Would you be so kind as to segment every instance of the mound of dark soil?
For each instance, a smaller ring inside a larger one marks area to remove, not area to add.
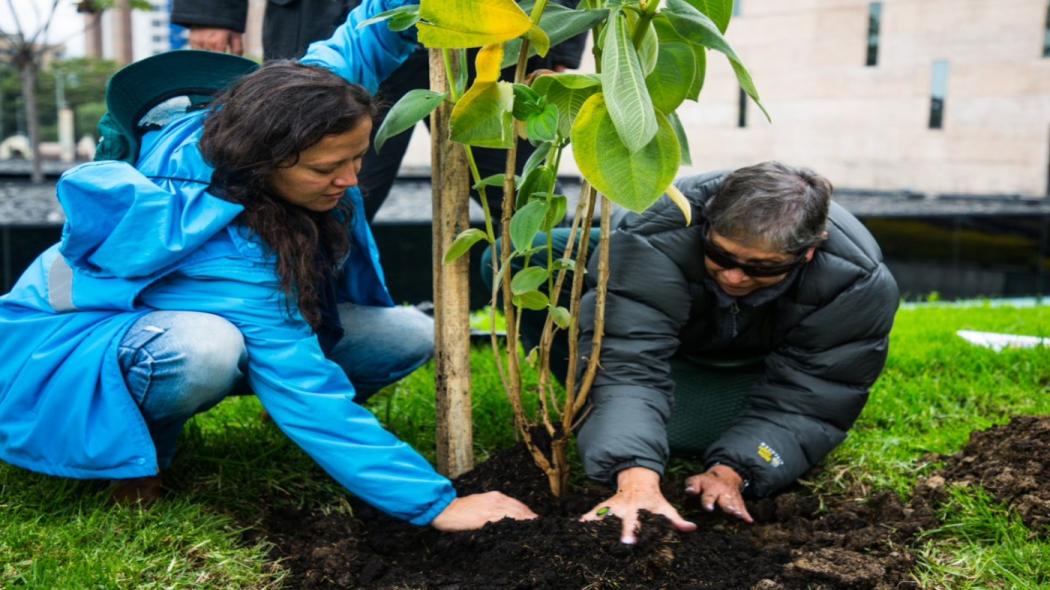
[[[576,490],[562,502],[547,493],[546,482],[521,447],[497,456],[455,481],[461,494],[497,489],[526,502],[542,517],[530,522],[502,521],[472,533],[447,534],[403,524],[359,503],[354,503],[354,517],[271,507],[250,534],[274,543],[274,556],[292,571],[289,588],[472,589],[555,589],[652,588],[786,590],[798,588],[825,589],[881,589],[913,587],[909,574],[915,560],[906,549],[919,531],[937,526],[934,507],[945,498],[946,485],[979,485],[1017,511],[1038,536],[1050,533],[1050,417],[1017,417],[1009,424],[973,434],[964,450],[946,459],[945,470],[919,483],[908,506],[890,493],[866,498],[816,497],[800,489],[748,504],[756,524],[750,525],[700,510],[696,499],[683,495],[683,480],[667,476],[664,494],[701,528],[696,533],[677,533],[663,518],[643,514],[643,530],[635,547],[619,544],[619,521],[613,517],[597,523],[579,523],[576,518],[607,497],[609,490],[595,485]]]
[[[530,522],[502,521],[472,533],[445,534],[400,523],[362,504],[355,504],[355,517],[313,514],[290,510],[274,510],[265,516],[260,533],[276,545],[275,553],[292,572],[289,588],[476,589],[682,588],[705,589],[885,589],[911,586],[908,574],[915,560],[904,548],[916,532],[933,524],[933,511],[926,505],[904,507],[894,495],[883,494],[865,500],[815,497],[802,492],[789,492],[772,499],[749,503],[756,523],[750,526],[700,509],[696,499],[683,495],[684,481],[668,478],[665,495],[701,528],[690,534],[676,532],[662,517],[643,515],[643,529],[636,546],[619,543],[619,521],[612,517],[598,523],[580,523],[576,519],[610,493],[602,487],[577,488],[569,499],[559,503],[546,492],[546,482],[521,448],[491,459],[455,482],[460,493],[497,489],[524,501],[542,517]]]
[[[1028,527],[1041,537],[1050,536],[1050,417],[1023,417],[1015,417],[1010,423],[972,434],[969,442],[962,451],[948,459],[948,466],[940,475],[947,484],[974,484],[982,486],[998,500],[1016,511]]]

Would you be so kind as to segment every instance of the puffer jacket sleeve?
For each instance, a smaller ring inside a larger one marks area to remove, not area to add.
[[[248,0],[174,0],[172,6],[171,23],[185,27],[201,27],[229,29],[242,34],[245,30],[248,4]]]
[[[637,465],[662,473],[669,454],[666,433],[666,424],[671,414],[674,386],[670,373],[670,359],[679,346],[678,334],[687,320],[690,307],[689,287],[680,266],[640,235],[618,230],[610,236],[611,273],[605,312],[605,323],[600,366],[592,391],[590,412],[578,434],[578,447],[588,477],[611,484],[619,471]],[[581,351],[589,351],[592,343],[595,306],[595,293],[592,284],[581,305]],[[596,253],[588,271],[588,281],[593,283],[597,276]]]
[[[357,25],[382,12],[406,5],[416,4],[416,0],[366,0],[350,12],[345,23],[338,28],[329,39],[311,44],[301,62],[305,64],[325,67],[352,83],[361,85],[371,93],[376,93],[380,84],[409,57],[416,47],[412,32],[392,32],[384,21],[359,29]]]
[[[450,481],[436,472],[414,449],[384,429],[370,412],[354,402],[354,388],[340,367],[324,357],[316,338],[294,306],[288,307],[274,275],[273,281],[258,282],[260,270],[252,261],[226,257],[186,266],[180,273],[149,289],[140,299],[144,305],[158,309],[197,311],[219,315],[232,322],[243,333],[248,353],[248,382],[278,427],[344,487],[362,499],[393,516],[418,525],[427,524],[456,498]]]
[[[878,262],[874,269],[836,295],[825,305],[818,307],[787,333],[782,343],[766,359],[765,378],[750,391],[749,404],[742,417],[709,448],[705,457],[707,464],[721,463],[731,466],[750,482],[747,492],[750,496],[765,497],[793,482],[840,444],[867,401],[869,390],[883,369],[888,351],[888,337],[899,298],[896,284],[885,265]]]

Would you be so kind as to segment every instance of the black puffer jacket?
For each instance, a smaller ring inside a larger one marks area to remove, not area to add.
[[[265,60],[294,59],[302,56],[311,42],[328,38],[344,21],[348,12],[359,4],[359,0],[268,0],[263,23],[263,46]],[[245,29],[248,0],[174,0],[171,17],[173,23],[188,27],[198,26],[230,29],[242,33]]]
[[[611,238],[611,273],[600,368],[592,393],[593,408],[579,434],[579,447],[588,476],[611,483],[619,470],[639,465],[662,472],[669,455],[665,427],[672,410],[674,385],[668,361],[678,351],[710,357],[765,354],[765,377],[752,388],[744,414],[706,451],[705,461],[733,466],[749,482],[748,495],[764,497],[793,482],[840,443],[866,403],[870,388],[884,367],[890,330],[899,299],[896,283],[884,264],[876,241],[857,219],[833,202],[827,226],[828,236],[811,261],[779,284],[734,301],[719,291],[705,273],[698,223],[703,204],[718,190],[725,175],[721,173],[689,177],[676,183],[693,204],[693,225],[686,227],[681,213],[666,197],[643,215],[628,215]],[[589,350],[593,335],[594,291],[586,293],[582,309],[582,350]],[[593,289],[598,257],[592,257],[587,280]]]

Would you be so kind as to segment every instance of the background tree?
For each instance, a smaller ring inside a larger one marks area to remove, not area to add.
[[[31,25],[23,22],[13,0],[5,0],[14,24],[14,31],[0,30],[3,41],[0,45],[0,62],[7,64],[18,72],[27,134],[30,142],[32,163],[31,182],[43,182],[43,177],[39,146],[40,140],[40,112],[38,102],[38,79],[47,55],[56,51],[60,44],[56,44],[48,37],[60,0],[49,0],[43,10],[35,2],[32,6],[36,21]],[[114,0],[85,0],[78,3],[79,8],[87,4],[90,11],[101,12],[114,6]],[[135,0],[129,4],[136,9],[150,8],[147,0]]]
[[[0,48],[0,57],[6,63],[10,63],[19,74],[22,99],[32,159],[31,181],[36,183],[43,182],[42,166],[39,147],[40,140],[37,95],[37,78],[45,55],[54,49],[48,45],[48,33],[60,0],[51,0],[45,14],[37,13],[39,23],[34,31],[26,30],[12,0],[6,0],[16,28],[13,32],[0,30],[0,35],[4,36],[5,42]]]

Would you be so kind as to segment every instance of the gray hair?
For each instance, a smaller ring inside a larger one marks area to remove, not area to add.
[[[830,200],[833,188],[828,180],[809,169],[792,167],[776,161],[770,161],[738,169],[727,176],[718,192],[710,199],[705,208],[705,215],[712,229],[720,235],[751,247],[760,247],[788,253],[800,252],[821,242],[824,238]]]

